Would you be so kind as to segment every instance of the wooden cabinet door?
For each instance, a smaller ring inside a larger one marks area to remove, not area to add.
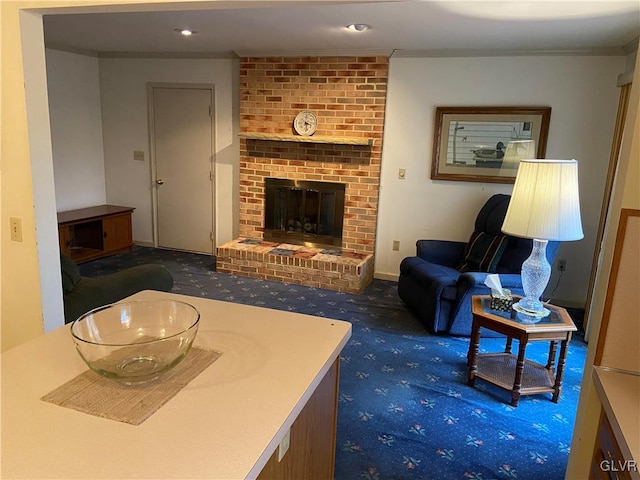
[[[132,247],[132,237],[131,216],[129,212],[128,214],[104,218],[102,221],[103,231],[103,249],[105,253],[113,251]]]
[[[601,412],[599,426],[593,455],[589,480],[608,480],[612,479],[623,480],[632,480],[631,471],[636,471],[637,467],[634,461],[625,459],[617,442],[610,423],[605,413]]]
[[[290,444],[289,449],[280,460],[278,460],[279,446],[275,451],[259,475],[257,480],[333,479],[335,463],[336,427],[338,400],[339,358],[328,371],[292,425],[290,432]]]

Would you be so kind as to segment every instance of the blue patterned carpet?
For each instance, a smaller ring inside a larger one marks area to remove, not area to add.
[[[81,274],[88,276],[104,275],[139,263],[161,263],[173,272],[175,281],[174,292],[184,294],[333,318],[353,322],[353,336],[343,351],[341,366],[335,479],[339,480],[522,479],[564,479],[587,346],[577,334],[569,347],[563,392],[559,404],[552,403],[550,394],[524,396],[517,408],[510,407],[508,393],[477,379],[475,388],[466,386],[466,357],[469,339],[429,335],[406,309],[398,296],[395,282],[376,280],[361,296],[215,273],[215,257],[137,247],[131,252],[80,265]],[[541,342],[528,345],[527,358],[546,364],[548,343]],[[482,339],[481,352],[501,351],[504,343],[501,339]]]

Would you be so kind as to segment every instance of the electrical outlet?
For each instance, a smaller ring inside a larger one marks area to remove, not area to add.
[[[566,271],[566,260],[562,259],[559,259],[557,262],[557,269],[562,272]]]
[[[291,435],[290,428],[281,442],[278,449],[278,462],[280,462],[288,450],[290,445],[290,433]]]
[[[12,241],[21,242],[23,241],[22,232],[22,227],[21,218],[15,217],[10,217],[10,237]]]
[[[400,243],[400,241],[398,240],[394,240],[392,244],[392,250],[397,251],[399,251]]]

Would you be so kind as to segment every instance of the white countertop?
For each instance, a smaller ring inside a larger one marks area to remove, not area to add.
[[[628,372],[595,365],[593,377],[595,386],[603,408],[608,418],[622,453],[625,459],[635,461],[636,465],[640,465],[640,374],[636,372]],[[630,472],[633,478],[640,478],[637,470]]]
[[[352,334],[348,322],[180,295],[147,291],[134,295],[131,300],[171,296],[195,305],[201,311],[201,322],[195,345],[222,351],[223,355],[138,427],[85,414],[39,400],[44,395],[87,369],[74,348],[68,325],[1,354],[1,478],[119,478],[181,478],[233,479],[256,478]]]

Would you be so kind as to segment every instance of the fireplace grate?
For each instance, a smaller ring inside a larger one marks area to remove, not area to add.
[[[342,245],[342,237],[345,197],[345,185],[341,183],[307,181],[272,178],[266,178],[265,186],[264,240],[277,242],[311,246],[324,246],[333,247]]]

